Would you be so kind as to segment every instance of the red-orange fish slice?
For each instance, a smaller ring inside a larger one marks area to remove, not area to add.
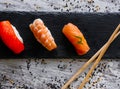
[[[52,35],[51,34],[51,33],[48,29],[44,24],[42,20],[41,19],[37,19],[35,20],[34,20],[32,24],[29,25],[30,28],[38,42],[42,44],[44,47],[50,51],[56,48],[57,48],[57,46]]]
[[[72,44],[75,48],[77,53],[79,54],[77,55],[83,55],[87,53],[90,49],[90,47],[89,47],[87,42],[81,31],[79,30],[77,26],[73,25],[72,23],[68,23],[68,24],[64,26],[62,31],[64,34]]]
[[[21,53],[24,49],[24,47],[23,40],[14,26],[8,21],[1,21],[0,24],[0,37],[6,46],[10,49],[16,54],[17,54]]]

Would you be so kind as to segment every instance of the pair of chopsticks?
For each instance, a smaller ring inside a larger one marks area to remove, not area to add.
[[[108,41],[103,45],[104,46],[100,48],[87,62],[73,75],[65,84],[61,89],[66,89],[77,77],[78,79],[78,77],[91,63],[95,60],[96,60],[89,71],[84,79],[78,88],[78,89],[82,89],[87,82],[88,82],[91,75],[94,70],[99,63],[101,59],[105,53],[112,42],[118,37],[120,33],[119,28],[120,30],[120,23],[112,34]]]

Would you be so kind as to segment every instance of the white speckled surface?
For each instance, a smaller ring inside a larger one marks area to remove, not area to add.
[[[0,59],[0,89],[60,89],[61,86],[79,69],[86,61],[86,59],[36,59]],[[39,0],[0,0],[0,11],[44,11],[49,12],[53,11],[58,12],[63,11],[67,12],[69,11],[76,12],[74,11],[81,12],[120,12],[120,0],[92,0],[95,2],[88,3],[88,0]],[[100,62],[100,63],[96,69],[93,74],[94,75],[89,83],[87,83],[84,89],[120,89],[120,59],[105,59]],[[86,74],[88,70],[86,70],[77,80],[73,82],[69,88],[70,89],[77,89],[78,86],[83,79]],[[96,82],[97,80],[97,83],[93,83]],[[12,80],[11,82],[9,81]]]
[[[120,1],[118,0],[58,0],[60,1],[54,0],[0,0],[0,10],[3,11],[1,10],[10,11],[14,11],[12,10],[17,11],[50,11],[48,12],[55,11],[59,12],[62,11],[68,11],[75,12],[73,11],[82,12],[120,12]],[[88,2],[91,1],[93,2]]]

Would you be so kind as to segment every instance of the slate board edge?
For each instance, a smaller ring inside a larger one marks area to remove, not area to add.
[[[85,13],[75,12],[68,12],[70,13],[66,12],[26,12],[22,11],[24,12],[18,11],[0,11],[0,13],[3,13],[8,14],[6,13],[10,14],[13,13],[20,14],[24,14],[25,13],[34,15],[34,14],[38,13],[43,15],[46,14],[44,15],[51,14],[57,14],[55,15],[60,14],[64,14],[62,15],[67,14],[89,14],[87,15],[91,14],[93,14],[97,15],[95,14],[100,15],[111,15],[112,14],[117,15],[115,14],[120,15],[120,13],[91,13],[83,12]],[[71,58],[79,58],[77,57],[70,57]],[[63,58],[64,59],[63,57],[59,57],[59,58]],[[29,57],[25,57],[23,58],[27,58]],[[65,57],[65,58],[69,58],[69,57]],[[40,57],[43,58],[45,57]],[[56,58],[58,57],[53,57]],[[31,56],[30,58],[32,58]],[[84,56],[83,57],[84,59]],[[35,56],[35,58],[36,58],[36,57]],[[80,56],[80,58],[81,58],[81,57]],[[11,59],[11,58],[10,57],[10,59]]]

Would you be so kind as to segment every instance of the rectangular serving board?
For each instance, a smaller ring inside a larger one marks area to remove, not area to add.
[[[0,59],[6,58],[4,59],[15,58],[76,58],[80,59],[93,57],[91,56],[94,55],[96,51],[100,49],[105,43],[107,41],[114,30],[120,22],[120,13],[70,13],[50,12],[0,12],[0,21],[7,20],[9,20],[17,29],[22,37],[24,41],[25,49],[21,54],[17,55],[15,54],[5,46],[1,40],[0,41]],[[78,26],[78,27],[84,35],[91,49],[90,50],[86,55],[82,56],[77,55],[77,54],[74,48],[71,44],[62,33],[62,29],[65,24],[69,23],[70,22],[74,24],[74,25]],[[48,27],[52,34],[58,47],[55,50],[51,51],[46,50],[40,43],[38,43],[29,28],[29,24],[33,22],[34,19],[38,19],[36,18],[41,18],[44,22],[47,27]],[[120,58],[120,37],[118,37],[111,45],[107,51],[103,58],[107,58],[111,59],[116,58]]]

